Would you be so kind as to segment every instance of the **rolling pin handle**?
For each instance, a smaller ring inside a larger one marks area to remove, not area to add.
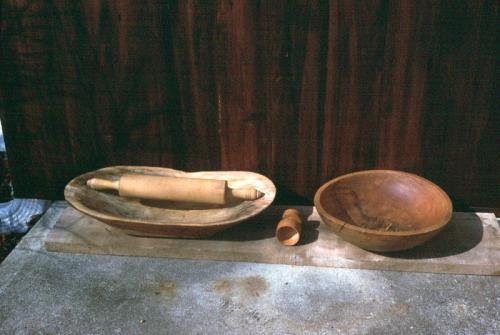
[[[256,200],[260,198],[264,195],[264,193],[259,191],[256,189],[252,187],[253,188],[247,188],[233,189],[229,188],[229,192],[232,197],[234,198],[246,200]]]
[[[119,190],[119,180],[113,180],[115,181],[102,179],[94,178],[90,178],[92,179],[87,180],[86,184],[91,188],[97,190]]]

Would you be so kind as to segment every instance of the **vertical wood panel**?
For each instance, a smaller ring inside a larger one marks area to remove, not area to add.
[[[423,141],[425,151],[423,156],[425,173],[434,179],[459,200],[469,204],[493,204],[500,207],[500,166],[498,156],[500,151],[499,120],[497,80],[498,35],[495,31],[498,21],[498,3],[493,1],[465,2],[458,6],[446,2],[440,6],[433,31],[431,63],[429,70],[429,81],[425,99],[427,111],[424,128],[425,134]]]
[[[314,0],[275,1],[226,0],[208,1],[122,1],[6,0],[1,3],[1,114],[17,196],[61,197],[64,184],[77,174],[106,165],[123,164],[159,165],[190,170],[238,169],[262,172],[277,182],[279,201],[310,201],[318,185],[335,176],[360,169],[389,168],[414,172],[438,182],[460,203],[485,206],[499,206],[498,113],[495,99],[497,2],[488,0],[452,3],[446,2]]]
[[[221,148],[221,169],[257,170],[259,156],[258,139],[260,122],[259,114],[256,108],[256,92],[255,88],[257,84],[255,71],[256,67],[256,2],[250,0],[246,1],[218,1],[216,17],[217,24],[215,46],[214,50],[216,55],[215,82],[220,126]]]
[[[322,134],[321,120],[323,113],[322,108],[324,96],[324,77],[326,44],[322,43],[326,36],[327,18],[326,14],[329,9],[320,1],[311,1],[303,6],[297,6],[300,11],[293,13],[291,36],[293,48],[291,49],[293,82],[296,90],[293,94],[295,99],[293,106],[296,110],[297,132],[290,137],[296,137],[295,160],[293,166],[295,174],[294,179],[294,191],[300,194],[306,194],[309,188],[317,186],[318,164],[321,154],[321,145],[320,138]]]
[[[214,44],[216,24],[214,18],[216,12],[215,3],[204,4],[200,1],[180,1],[175,7],[171,8],[172,12],[171,18],[172,42],[174,46],[174,59],[176,79],[179,88],[180,110],[176,111],[182,118],[182,124],[179,124],[175,135],[183,139],[183,148],[185,159],[185,168],[192,170],[211,170],[218,169],[220,165],[219,111],[215,86],[213,84],[215,79],[214,62]]]

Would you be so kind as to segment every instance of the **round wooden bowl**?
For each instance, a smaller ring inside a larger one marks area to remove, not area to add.
[[[446,193],[439,187],[433,183],[423,178],[413,174],[403,172],[387,170],[370,170],[348,174],[334,179],[321,186],[315,196],[314,203],[321,218],[339,236],[345,240],[364,249],[381,252],[399,251],[411,248],[421,244],[430,239],[440,232],[450,220],[452,213],[452,204]]]
[[[186,172],[167,168],[135,166],[114,166],[86,173],[75,178],[68,183],[64,191],[65,198],[71,206],[83,213],[131,235],[144,236],[196,238],[210,236],[220,231],[259,214],[273,202],[276,191],[274,184],[266,177],[256,173],[244,171],[214,171]],[[241,188],[252,186],[263,192],[264,196],[254,201],[236,201],[223,205],[211,205],[177,202],[144,200],[122,197],[113,191],[98,191],[91,188],[87,185],[87,180],[94,178],[110,180],[116,180],[127,173],[163,176],[227,180],[230,187],[235,188]]]

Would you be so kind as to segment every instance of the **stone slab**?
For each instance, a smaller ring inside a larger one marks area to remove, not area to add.
[[[44,249],[44,242],[66,206],[62,201],[53,205],[42,218],[0,266],[0,334],[288,334],[454,334],[500,334],[500,280],[494,276],[452,275],[313,267],[237,262],[179,260],[153,257],[124,257],[48,252]]]

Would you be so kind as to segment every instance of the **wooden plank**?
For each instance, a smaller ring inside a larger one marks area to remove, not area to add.
[[[274,229],[285,207],[274,206],[259,216],[207,239],[196,240],[184,239],[143,238],[126,235],[120,231],[88,217],[71,208],[65,210],[45,241],[46,249],[50,251],[110,255],[162,257],[187,259],[237,261],[297,265],[421,272],[486,275],[500,275],[500,228],[495,216],[490,213],[454,213],[452,220],[444,231],[428,243],[408,251],[390,254],[378,254],[363,250],[343,241],[321,222],[315,209],[311,207],[297,207],[307,219],[300,245],[293,247],[282,246],[274,237]]]

